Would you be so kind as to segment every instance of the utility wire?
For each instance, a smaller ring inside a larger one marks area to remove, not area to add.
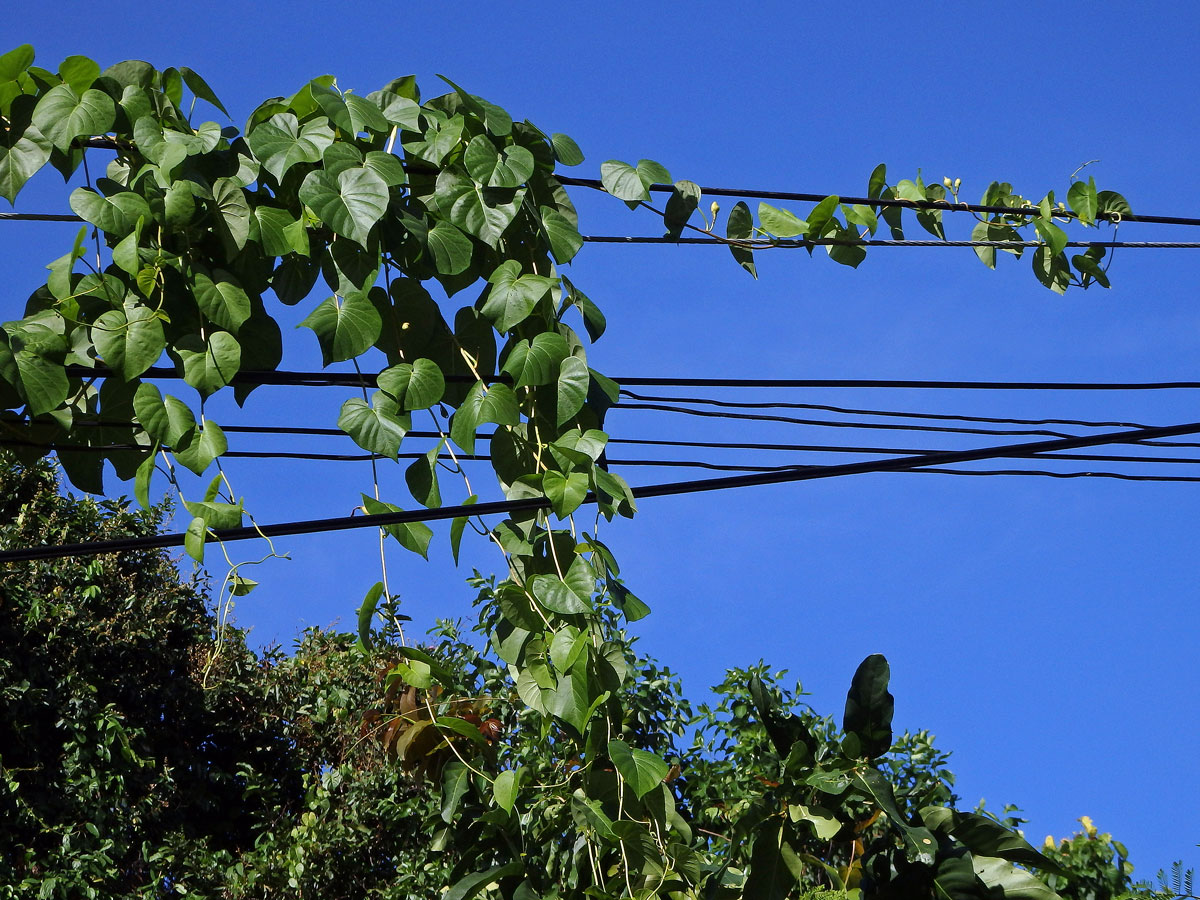
[[[622,385],[650,387],[778,388],[879,388],[981,390],[1056,390],[1060,391],[1200,389],[1200,381],[1126,382],[1046,382],[841,379],[763,379],[625,376],[612,379]],[[360,388],[365,380],[368,387],[377,386],[376,375],[369,373],[336,372],[270,370],[242,370],[233,376],[231,384],[336,386]],[[93,367],[69,364],[66,368],[68,376],[85,378],[114,376],[119,374],[101,365]],[[183,376],[173,367],[151,367],[139,377],[147,379],[181,380]],[[446,374],[443,378],[449,383],[475,383],[475,376]],[[489,382],[510,382],[507,374],[483,379]]]
[[[1026,457],[1049,452],[1117,443],[1124,443],[1200,432],[1200,422],[1180,425],[1097,434],[1061,439],[823,466],[648,485],[632,489],[633,498],[644,499],[859,474],[896,471],[1007,457]],[[327,532],[368,527],[385,528],[391,525],[549,509],[551,503],[543,497],[427,509],[298,521],[211,531],[215,540],[226,541]],[[1,563],[182,546],[186,537],[182,532],[132,538],[64,544],[0,551]],[[596,503],[596,495],[589,494],[583,502]]]
[[[611,438],[608,445],[666,446],[691,449],[718,449],[897,455],[912,455],[951,452],[944,448],[903,448],[761,443],[712,442]],[[261,451],[227,450],[221,458],[270,459],[292,459],[310,461],[338,461],[351,462],[380,461],[392,458],[381,454],[365,453],[343,454],[318,452],[265,450]],[[110,453],[149,450],[150,444],[69,444],[5,438],[0,438],[0,446],[23,447],[59,452]],[[1041,460],[1097,461],[1114,463],[1177,464],[1200,465],[1200,457],[1138,456],[1107,454],[1055,453],[1036,457]],[[606,463],[616,466],[690,466],[737,471],[769,471],[800,467],[801,464],[772,465],[736,464],[721,464],[692,460],[624,459],[607,458]],[[458,453],[455,457],[461,461],[492,461],[492,455]],[[395,460],[424,459],[428,455],[424,452],[399,452]],[[438,432],[408,432],[409,437],[441,438]],[[488,440],[492,435],[478,434],[476,440]]]
[[[585,235],[581,239],[586,243],[615,244],[668,244],[730,246],[751,249],[807,249],[818,246],[897,247],[989,248],[1010,250],[1045,247],[1046,243],[1039,241],[1011,241],[924,239],[854,239],[832,238],[806,239],[734,239],[717,236],[702,238],[658,236]],[[1168,241],[1115,241],[1067,241],[1063,246],[1068,248],[1147,249],[1200,249],[1200,242]]]
[[[956,211],[967,211],[979,213],[1036,217],[1041,215],[1040,207],[1035,206],[1011,207],[943,201],[893,199],[844,196],[838,195],[841,203],[886,207]],[[820,203],[831,194],[770,191],[758,189],[743,189],[712,187],[700,187],[701,194],[747,198]],[[1110,221],[1181,225],[1200,225],[1200,218],[1176,217],[1171,216],[1104,213],[1095,218]],[[556,174],[556,179],[564,185],[592,188],[607,193],[600,180]],[[654,184],[649,186],[649,191],[669,193],[675,191],[672,185]],[[1074,212],[1055,209],[1053,213],[1057,217],[1078,217]]]
[[[916,248],[921,247],[986,248],[1013,250],[1048,246],[1045,242],[1032,240],[1024,241],[961,240],[816,238],[810,239],[732,239],[715,235],[705,238],[657,236],[618,235],[581,235],[582,242],[602,244],[663,244],[733,246],[755,249],[809,249],[819,246],[900,247]],[[1113,241],[1067,241],[1064,246],[1068,248],[1149,249],[1200,249],[1200,242],[1168,241]],[[0,221],[27,221],[86,222],[79,216],[41,213],[0,213]],[[1182,223],[1173,224],[1200,224],[1192,222]]]
[[[975,422],[1001,424],[1030,425],[1059,425],[1089,427],[1142,428],[1151,426],[1142,423],[1062,419],[1025,419],[927,413],[868,409],[786,401],[760,402],[732,401],[704,398],[645,395],[622,389],[621,394],[635,400],[665,403],[679,403],[709,405],[725,408],[760,409],[774,408],[807,409],[833,412],[843,414]]]

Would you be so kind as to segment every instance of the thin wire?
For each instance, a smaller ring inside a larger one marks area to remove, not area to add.
[[[989,423],[1002,424],[1047,425],[1061,425],[1091,427],[1125,427],[1132,428],[1151,427],[1141,423],[1061,419],[1025,419],[909,412],[842,407],[830,405],[782,401],[765,402],[726,401],[717,399],[648,395],[641,395],[623,388],[620,393],[635,400],[660,402],[701,404],[727,408],[761,409],[772,408],[811,409],[845,414]]]
[[[1026,457],[1048,452],[1117,443],[1125,443],[1200,432],[1200,422],[1172,426],[1080,436],[1070,438],[876,460],[647,485],[630,489],[635,500],[879,472],[887,472],[1007,457]],[[551,503],[545,498],[531,498],[416,510],[288,522],[244,528],[213,530],[215,540],[225,541],[328,532],[367,527],[385,527],[392,525],[548,509]],[[182,546],[186,536],[182,532],[131,538],[55,545],[0,551],[0,563]],[[596,495],[588,495],[583,502],[598,502]]]
[[[990,248],[1008,250],[1045,247],[1046,243],[1039,241],[935,240],[911,239],[848,239],[832,238],[810,239],[732,239],[716,236],[705,238],[603,235],[586,235],[581,238],[586,243],[613,244],[673,244],[741,247],[751,249],[808,249],[819,246],[910,247]],[[1200,242],[1166,241],[1067,241],[1063,246],[1068,248],[1149,249],[1200,249]]]
[[[945,448],[904,448],[758,443],[736,443],[613,438],[607,443],[646,446],[667,446],[692,449],[717,449],[906,455],[952,452]],[[309,461],[361,462],[393,458],[381,454],[363,453],[351,454],[293,451],[250,451],[228,450],[221,458],[268,459],[289,459]],[[719,464],[702,461],[627,459],[608,458],[607,462],[615,466],[688,466],[736,471],[769,471],[800,467],[800,464],[762,465]],[[1050,460],[1091,461],[1157,464],[1181,464],[1200,465],[1200,457],[1133,456],[1128,455],[1056,453],[1038,458]],[[104,445],[47,443],[15,439],[0,438],[0,446],[20,446],[52,451],[110,453],[128,451],[147,451],[150,446],[135,444],[108,444]],[[457,453],[457,458],[464,461],[487,462],[492,460],[492,455]],[[426,459],[426,452],[399,452],[395,460]],[[438,437],[436,433],[411,433],[407,436]],[[491,435],[479,434],[476,440],[489,439]]]
[[[982,390],[1057,390],[1062,391],[1200,389],[1200,381],[1134,382],[1038,382],[845,379],[752,379],[626,376],[612,378],[621,385],[655,387],[777,388],[878,388]],[[336,372],[243,370],[233,376],[232,384],[332,386],[359,388],[362,384],[356,373]],[[69,377],[108,377],[120,374],[101,366],[67,365],[66,370]],[[183,376],[174,368],[152,367],[139,376],[144,379],[181,380]],[[475,377],[446,374],[445,381],[452,383],[474,383]],[[369,386],[377,386],[375,374],[363,373]],[[512,381],[507,375],[483,379],[489,382]]]
[[[1058,431],[1026,429],[1010,430],[925,425],[827,420],[817,420],[769,414],[758,414],[703,410],[657,403],[618,404],[613,410],[649,410],[669,412],[699,417],[777,422],[800,425],[863,429],[876,429],[949,433],[1015,436],[1025,435],[1067,438],[1073,435]]]
[[[909,247],[993,248],[1003,250],[1013,250],[1049,246],[1043,241],[1000,241],[980,240],[868,239],[819,238],[809,239],[733,239],[716,236],[702,238],[658,236],[620,235],[581,235],[582,242],[601,244],[663,244],[733,246],[755,249],[809,249],[820,246]],[[1069,241],[1062,245],[1068,248],[1149,249],[1200,249],[1200,242],[1166,241],[1113,241]],[[40,213],[0,213],[0,221],[28,221],[85,222],[83,218],[71,215]],[[1175,222],[1169,224],[1200,224],[1196,222]],[[1121,220],[1128,221],[1133,217],[1124,216]],[[1137,221],[1151,221],[1145,218]]]
[[[1026,216],[1041,216],[1041,209],[1035,206],[1013,208],[995,205],[987,205],[945,201],[915,201],[896,198],[876,198],[844,196],[838,195],[841,203],[885,207],[976,212],[990,214]],[[833,195],[827,194],[710,187],[700,187],[701,194],[818,203]],[[1111,221],[1182,225],[1200,225],[1200,218],[1108,213],[1100,213],[1095,218]],[[574,177],[556,173],[555,178],[564,185],[592,188],[607,193],[600,180]],[[647,189],[656,192],[674,192],[673,186],[654,184]],[[1077,218],[1077,214],[1071,211],[1054,209],[1053,216]]]

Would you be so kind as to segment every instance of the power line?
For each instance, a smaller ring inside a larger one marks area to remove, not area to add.
[[[903,448],[863,446],[694,441],[618,438],[610,438],[607,445],[658,446],[692,449],[757,450],[818,453],[842,453],[900,455],[913,455],[952,452],[945,448]],[[392,457],[371,453],[336,453],[268,450],[262,451],[227,450],[221,458],[268,459],[291,459],[309,461],[338,461],[351,462],[384,461]],[[149,444],[69,444],[5,438],[0,438],[0,446],[16,446],[59,452],[108,453],[149,450]],[[801,467],[802,464],[769,465],[741,464],[721,464],[691,460],[631,459],[606,458],[606,462],[613,466],[689,466],[737,471],[769,471]],[[1200,465],[1200,457],[1142,456],[1106,454],[1055,453],[1037,458],[1044,460],[1093,461],[1116,463],[1171,464]],[[489,454],[465,454],[455,453],[457,461],[487,462],[493,460]],[[426,459],[426,452],[398,452],[396,460]],[[409,432],[406,437],[441,438],[438,432]],[[490,440],[491,434],[478,434],[476,440]],[[344,437],[346,433],[330,431]]]
[[[905,389],[1106,391],[1184,389],[1200,389],[1200,381],[1126,382],[1085,382],[987,381],[852,379],[783,379],[627,376],[613,378],[618,384],[639,387],[703,387],[726,388],[901,388]],[[376,387],[376,374],[365,373],[274,370],[242,370],[233,376],[231,383],[282,386],[305,385],[309,386]],[[70,377],[111,377],[120,375],[104,366],[67,365],[66,370]],[[152,366],[139,377],[147,379],[180,380],[184,377],[174,368]],[[474,383],[475,376],[446,374],[443,378],[449,383]],[[483,379],[488,382],[511,382],[507,375]]]
[[[1044,241],[1010,241],[927,239],[853,239],[831,238],[807,239],[730,239],[717,236],[702,238],[658,236],[585,235],[581,239],[586,243],[613,244],[669,244],[723,246],[733,246],[751,249],[805,249],[821,246],[916,248],[940,247],[945,248],[992,248],[1002,250],[1030,249],[1048,246]],[[1200,242],[1170,241],[1115,241],[1067,241],[1063,246],[1068,248],[1145,249],[1200,249]]]
[[[734,401],[705,398],[641,395],[622,388],[621,394],[640,401],[699,404],[727,408],[757,409],[780,408],[821,410],[843,414],[975,422],[1001,424],[1034,425],[1061,425],[1087,427],[1115,427],[1134,428],[1151,427],[1143,423],[1062,419],[1027,419],[927,413],[842,407],[830,405],[784,401],[762,402]]]
[[[824,466],[647,485],[631,490],[636,500],[859,474],[895,471],[1006,457],[1026,457],[1049,452],[1116,443],[1123,443],[1200,432],[1200,422],[1180,425],[1097,434],[1062,439]],[[223,541],[317,533],[420,522],[548,509],[551,504],[544,497],[479,503],[470,505],[300,521],[212,531],[213,538]],[[55,545],[0,551],[1,563],[183,546],[185,534],[175,533],[132,538]],[[594,503],[598,498],[589,494],[584,503]]]
[[[1038,206],[1011,207],[942,201],[858,197],[837,195],[842,203],[884,207],[954,211],[965,211],[989,214],[1028,216],[1041,216],[1041,210]],[[701,193],[707,195],[820,203],[832,194],[711,187],[700,187]],[[1137,222],[1152,224],[1200,225],[1200,218],[1109,213],[1102,213],[1095,217],[1106,221]],[[565,185],[585,187],[607,192],[600,179],[590,179],[556,174],[556,179]],[[675,188],[671,185],[653,184],[648,187],[649,191],[671,193]],[[1078,217],[1074,212],[1055,209],[1052,213],[1057,217]]]
[[[946,248],[990,248],[1002,250],[1026,249],[1047,246],[1046,242],[1031,240],[996,241],[992,240],[862,239],[830,238],[796,239],[732,239],[714,235],[710,237],[688,237],[621,235],[581,235],[582,242],[601,244],[660,244],[734,246],[756,249],[807,249],[820,246],[843,246],[909,248],[941,247]],[[1068,248],[1145,249],[1200,249],[1200,242],[1170,241],[1112,241],[1068,241],[1063,245]],[[86,222],[81,217],[62,214],[34,213],[0,213],[0,221],[23,221]],[[1200,222],[1177,222],[1173,224],[1200,224]]]

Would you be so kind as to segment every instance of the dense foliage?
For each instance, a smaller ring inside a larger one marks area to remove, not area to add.
[[[399,641],[397,604],[384,579],[369,588],[359,614],[361,650],[329,635],[311,635],[296,661],[254,658],[239,641],[198,651],[210,622],[192,589],[148,590],[171,579],[160,558],[142,554],[63,563],[82,587],[60,603],[47,582],[55,563],[5,576],[26,605],[6,606],[17,645],[39,655],[40,676],[12,682],[8,727],[21,750],[4,762],[19,826],[8,859],[17,878],[114,879],[108,891],[207,884],[203,891],[334,890],[374,877],[400,892],[465,900],[488,890],[505,897],[781,897],[819,886],[861,891],[865,896],[1054,897],[1023,865],[1054,873],[1059,867],[986,815],[956,812],[927,737],[893,738],[887,660],[870,655],[855,674],[841,727],[801,711],[762,668],[735,673],[686,754],[678,748],[690,719],[670,676],[637,660],[623,625],[648,614],[598,533],[605,520],[636,511],[628,485],[605,465],[604,417],[619,387],[591,367],[580,327],[594,341],[606,330],[602,311],[560,271],[583,247],[575,210],[556,172],[584,160],[578,146],[460,88],[423,102],[414,77],[401,77],[362,97],[325,76],[257,106],[243,129],[192,120],[198,102],[226,111],[195,71],[70,57],[51,73],[26,45],[0,57],[0,194],[10,199],[45,165],[84,179],[69,205],[87,224],[28,301],[24,317],[0,328],[0,428],[28,462],[54,449],[74,485],[99,494],[106,460],[148,510],[152,475],[161,470],[192,517],[185,549],[194,557],[247,515],[219,464],[228,444],[204,402],[226,389],[241,403],[256,383],[238,374],[276,368],[283,342],[269,304],[311,304],[305,321],[327,364],[353,363],[364,394],[344,402],[337,425],[364,449],[395,461],[416,417],[439,436],[404,473],[413,500],[424,508],[481,497],[458,462],[487,424],[495,479],[506,498],[533,502],[496,525],[460,514],[450,531],[455,553],[468,525],[497,544],[506,565],[502,581],[478,580],[480,653],[449,628],[433,649]],[[690,227],[723,242],[751,273],[755,246],[798,238],[856,266],[881,218],[901,234],[903,210],[873,201],[917,203],[916,220],[940,239],[946,187],[905,180],[889,187],[882,165],[870,176],[868,205],[825,198],[802,217],[763,203],[756,224],[744,202],[730,209],[723,238],[690,223],[702,199],[693,182],[676,181],[662,215],[669,235]],[[1032,225],[1034,274],[1052,289],[1108,283],[1098,247],[1067,260],[1064,224],[1119,219],[1127,204],[1088,180],[1030,207],[1005,182],[991,184],[976,233],[1006,241]],[[151,530],[157,518],[99,505],[57,530],[29,512],[13,547],[98,536],[108,528]],[[648,205],[651,185],[672,182],[665,167],[646,160],[601,166],[603,188],[635,208]],[[98,595],[141,616],[100,645],[71,630]],[[153,671],[115,679],[87,675],[122,647],[132,664],[160,646],[177,648],[160,682]],[[147,374],[165,355],[199,402],[163,394]],[[424,555],[433,533],[421,522],[388,525],[400,545]],[[63,722],[78,735],[60,762],[44,770],[35,750],[59,739]],[[360,740],[307,729],[321,715],[369,727]],[[387,660],[378,702],[361,673],[333,675],[368,659]],[[215,475],[202,499],[179,491],[176,466]],[[376,485],[361,498],[364,513],[398,511]],[[41,778],[53,807],[44,810],[24,788]],[[234,567],[224,584],[235,595],[254,588]],[[87,165],[100,152],[108,160],[102,177]],[[318,670],[333,692],[317,703]],[[472,286],[480,292],[462,307],[453,299]],[[431,821],[438,826],[430,842],[416,836]],[[598,509],[585,532],[584,502]],[[463,483],[440,484],[445,468]]]
[[[571,883],[616,868],[621,850],[645,866],[655,861],[651,848],[620,823],[622,801],[667,837],[670,862],[712,897],[770,897],[863,884],[872,843],[896,849],[881,802],[910,825],[904,833],[944,841],[954,779],[927,732],[891,738],[854,722],[865,698],[885,685],[856,683],[848,704],[850,735],[806,708],[787,714],[799,696],[764,666],[730,672],[712,704],[691,708],[671,671],[626,649],[622,663],[642,675],[623,682],[621,734],[631,747],[647,747],[671,766],[620,793],[615,764],[563,758],[555,748],[564,738],[521,702],[505,664],[449,623],[442,623],[424,648],[444,676],[426,691],[388,676],[402,650],[391,633],[375,631],[370,650],[353,636],[310,629],[292,653],[248,650],[243,633],[220,624],[199,584],[182,584],[165,554],[157,551],[13,566],[0,574],[0,880],[12,897],[342,897],[428,898],[485,864],[502,863],[493,835],[517,842],[510,856],[523,860],[522,894],[502,868],[452,896],[470,896],[495,880],[501,889],[486,896],[575,896]],[[122,504],[62,497],[47,466],[23,467],[4,462],[0,478],[0,548],[93,534],[118,535],[151,533],[165,510],[131,511]],[[1067,898],[1108,900],[1130,885],[1125,849],[1085,821],[1086,833],[1045,851],[1064,873],[1042,872]],[[1036,861],[1031,848],[989,818],[962,814],[954,821],[1003,840],[1005,850]],[[766,839],[795,874],[765,884],[756,863]],[[877,734],[877,770],[851,766],[843,745]],[[1043,887],[1028,876],[1023,896],[1051,896]],[[477,577],[483,611],[495,587]],[[777,753],[796,734],[805,749]]]

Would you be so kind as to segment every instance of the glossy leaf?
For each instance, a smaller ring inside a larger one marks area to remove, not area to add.
[[[735,240],[749,240],[753,235],[753,220],[747,204],[743,201],[739,201],[731,210],[728,217],[726,231],[726,237]],[[730,243],[729,248],[736,262],[753,276],[757,278],[756,268],[753,259],[753,251],[747,247]]]
[[[581,597],[566,582],[554,575],[537,575],[530,581],[530,588],[534,596],[542,606],[551,611],[565,615],[577,615],[592,611],[591,597]]]
[[[546,295],[557,280],[545,276],[522,274],[520,264],[513,259],[502,264],[489,276],[488,281],[491,286],[482,307],[482,312],[492,320],[497,330],[505,333],[528,317],[540,299]]]
[[[576,166],[584,163],[584,155],[574,140],[565,134],[555,133],[551,135],[551,142],[555,158],[565,166]]]
[[[384,530],[405,548],[428,559],[428,547],[433,535],[432,530],[424,522],[409,522],[407,523],[398,523],[382,526]],[[364,507],[369,514],[374,515],[404,511],[396,505],[376,500],[364,494],[362,498]],[[406,652],[411,648],[406,648]]]
[[[620,775],[640,799],[662,783],[669,770],[667,763],[653,753],[630,747],[624,740],[610,740],[607,747],[609,756]]]
[[[335,177],[322,170],[311,171],[300,187],[300,199],[338,234],[355,241],[365,247],[370,231],[386,211],[389,200],[388,186],[376,172],[363,168],[351,168],[341,172]]]
[[[515,390],[526,386],[548,384],[555,380],[559,366],[567,356],[569,351],[566,341],[561,335],[553,332],[544,332],[536,335],[532,342],[524,338],[511,348],[501,369],[513,377]]]
[[[856,670],[847,697],[842,729],[848,734],[854,735],[859,739],[861,756],[873,759],[886,753],[892,745],[892,730],[891,725],[894,709],[894,699],[888,690],[890,668],[886,658],[879,654],[873,654],[865,659]]]
[[[403,363],[390,367],[379,374],[377,381],[379,388],[391,395],[402,408],[409,410],[430,408],[441,400],[445,390],[445,379],[439,366],[431,360],[421,357],[411,364]]]
[[[542,488],[556,516],[564,520],[581,505],[588,491],[589,481],[587,474],[576,472],[566,474],[551,470],[542,475]]]
[[[575,416],[583,408],[590,385],[590,375],[585,360],[572,356],[563,360],[560,367],[557,383],[557,424],[561,426]]]
[[[301,125],[292,113],[282,113],[259,125],[250,131],[248,137],[249,146],[263,166],[277,181],[281,181],[287,170],[297,163],[320,161],[324,152],[334,141],[334,133],[327,123],[315,120]]]
[[[382,329],[382,320],[374,304],[362,292],[354,292],[347,295],[340,303],[336,297],[328,297],[299,324],[311,329],[316,335],[321,348],[324,365],[357,357],[371,347],[379,337]]]
[[[185,448],[173,447],[173,455],[181,463],[197,475],[203,474],[215,459],[223,455],[228,449],[227,440],[218,424],[210,420],[204,419]]]
[[[176,343],[172,351],[181,361],[185,381],[203,396],[207,397],[230,383],[241,367],[241,348],[236,338],[227,331],[213,331],[205,341],[198,336],[190,336]]]
[[[456,275],[466,270],[471,264],[474,247],[469,237],[449,221],[441,220],[427,234],[428,245],[438,272],[444,275]]]
[[[162,321],[149,307],[127,303],[124,310],[111,310],[98,317],[92,328],[93,342],[107,365],[120,372],[127,382],[141,374],[158,360],[166,346]]]
[[[350,398],[343,403],[338,420],[338,427],[344,431],[363,449],[395,460],[404,436],[412,426],[409,416],[401,411],[395,402],[382,392],[376,392],[371,403],[359,398]]]
[[[532,154],[525,148],[518,145],[511,145],[498,149],[486,135],[477,135],[469,143],[464,153],[463,162],[472,179],[483,186],[493,188],[516,188],[525,182],[533,173],[535,166]]]
[[[102,91],[91,89],[78,93],[69,84],[60,84],[43,95],[39,101],[33,115],[33,123],[59,150],[67,151],[76,137],[89,137],[103,134],[111,129],[115,118],[115,106],[111,98]]]
[[[361,643],[369,649],[372,645],[371,630],[378,604],[383,594],[384,586],[382,582],[376,582],[367,592],[357,612],[358,635]]]

